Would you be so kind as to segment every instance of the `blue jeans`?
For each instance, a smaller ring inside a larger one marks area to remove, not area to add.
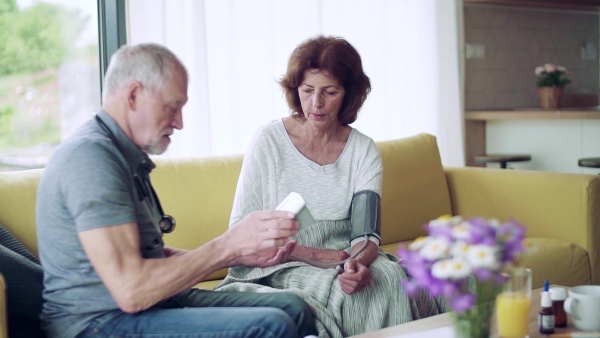
[[[312,310],[303,299],[295,295],[283,293],[223,292],[193,289],[176,296],[147,310],[134,314],[129,314],[118,311],[94,320],[77,338],[92,337],[114,338],[121,337],[149,337],[158,338],[167,337],[171,338],[180,337],[190,338],[203,337],[233,337],[303,337],[307,335],[317,335]]]

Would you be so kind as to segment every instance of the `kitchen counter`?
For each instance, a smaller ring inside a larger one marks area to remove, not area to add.
[[[469,111],[465,111],[465,119],[468,121],[483,121],[506,120],[524,120],[547,119],[600,119],[600,106],[596,106],[592,107],[585,107],[563,108],[558,110],[529,109],[525,108],[508,110],[491,110]]]
[[[486,153],[486,122],[514,120],[600,120],[600,106],[594,106],[592,107],[568,107],[557,110],[546,110],[535,108],[524,108],[500,110],[474,110],[465,112],[466,162],[467,166],[485,166],[474,161],[474,156]]]

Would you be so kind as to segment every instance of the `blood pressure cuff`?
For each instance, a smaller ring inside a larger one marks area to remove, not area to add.
[[[381,240],[381,213],[380,196],[373,191],[367,190],[362,190],[353,195],[351,210],[351,233],[350,240],[351,242],[358,237],[371,236],[376,238],[379,243]]]

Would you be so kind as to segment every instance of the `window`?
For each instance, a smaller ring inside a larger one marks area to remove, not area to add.
[[[98,4],[96,0],[1,0],[0,5],[0,171],[15,170],[43,167],[59,142],[67,137],[100,107],[100,72],[98,26]]]

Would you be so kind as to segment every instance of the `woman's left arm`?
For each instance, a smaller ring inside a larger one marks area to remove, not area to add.
[[[348,260],[343,267],[343,272],[338,277],[339,282],[342,289],[345,293],[350,294],[362,290],[371,281],[371,272],[369,267],[373,261],[377,258],[379,250],[378,244],[368,239],[368,245],[353,259]],[[363,156],[360,156],[362,162],[360,168],[360,172],[356,178],[355,193],[365,190],[369,190],[381,195],[382,179],[383,169],[381,157],[378,149],[373,141],[370,139],[362,145],[366,148]],[[363,247],[364,241],[355,240],[350,253],[351,256]],[[381,218],[381,215],[376,216]]]
[[[378,148],[373,140],[369,138],[364,140],[363,145],[359,147],[363,149],[363,153],[359,156],[361,163],[359,173],[355,179],[354,198],[359,193],[366,190],[375,193],[381,198],[383,173],[383,166],[381,156]],[[369,235],[374,237],[377,242],[370,240],[366,248],[355,258],[358,262],[367,267],[375,260],[378,254],[378,249],[379,239],[375,238],[381,235],[379,234],[375,235]],[[364,246],[364,240],[362,241],[357,238],[351,238],[352,246],[350,256]],[[380,221],[381,216],[379,208],[375,208],[377,211],[377,215],[370,215],[364,218],[372,220],[376,219]],[[371,223],[367,228],[375,229],[377,227]],[[380,199],[376,202],[380,204]]]

